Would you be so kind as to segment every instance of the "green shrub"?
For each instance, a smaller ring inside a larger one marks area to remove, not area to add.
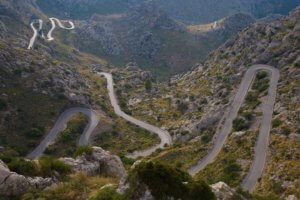
[[[180,102],[177,106],[178,112],[179,110],[182,114],[186,112],[188,108],[188,104],[184,102]]]
[[[291,132],[291,130],[287,127],[282,127],[281,132],[281,134],[288,136]]]
[[[8,166],[10,170],[19,174],[27,176],[37,176],[39,173],[38,167],[36,163],[32,161],[28,161],[22,158],[15,158],[10,162],[9,161]]]
[[[97,193],[95,197],[94,197],[89,200],[120,200],[124,199],[123,195],[119,194],[116,192],[116,188],[112,187],[109,187],[105,188],[101,190]]]
[[[243,130],[248,129],[250,125],[249,122],[248,122],[242,118],[236,118],[233,122],[233,127],[234,131],[239,131]]]
[[[276,119],[272,120],[272,125],[274,128],[279,127],[282,123],[282,121],[278,118],[274,118]]]
[[[93,153],[93,148],[90,146],[79,146],[76,150],[74,154],[74,158],[75,157],[85,154],[90,155]]]
[[[7,108],[7,104],[5,100],[1,99],[0,100],[0,111],[5,111]]]
[[[119,156],[124,165],[130,165],[130,167],[133,163],[134,165],[135,160],[131,158],[126,157],[124,154],[120,154]]]
[[[268,74],[266,73],[268,72],[262,71],[261,71],[257,73],[256,78],[259,80],[266,78]]]
[[[152,87],[152,83],[151,80],[146,80],[145,83],[145,88],[148,92],[151,91]]]
[[[11,162],[12,162],[12,160],[19,156],[19,153],[16,151],[12,149],[8,149],[4,150],[2,153],[1,151],[0,158],[1,160],[7,164]]]
[[[268,90],[269,85],[269,81],[268,79],[264,79],[264,80],[255,81],[254,86],[253,84],[253,89],[257,90],[259,93],[260,93],[266,90],[267,88]]]
[[[130,200],[134,192],[142,191],[147,186],[150,190],[155,199],[166,199],[169,197],[174,197],[175,199],[190,200],[209,200],[216,199],[210,188],[206,183],[202,182],[196,182],[186,173],[176,168],[156,162],[141,162],[130,174],[129,181],[131,185],[131,190],[125,195]],[[188,184],[184,184],[185,181]]]
[[[257,92],[252,92],[250,91],[246,97],[246,104],[250,106],[251,109],[255,109],[261,102],[257,99],[259,99],[259,93]]]
[[[43,135],[43,130],[40,128],[38,128],[34,127],[36,128],[31,128],[31,130],[26,132],[26,136],[29,137],[39,138],[40,137]]]
[[[47,177],[55,175],[55,172],[57,172],[61,175],[63,176],[69,174],[71,171],[71,167],[67,164],[62,161],[49,156],[43,156],[39,161],[41,174],[42,176]]]
[[[211,189],[205,182],[201,181],[193,181],[195,182],[188,183],[187,186],[189,191],[188,196],[187,194],[189,200],[195,200],[199,199],[204,200],[211,200],[215,199],[215,197],[211,190]]]
[[[250,112],[243,112],[242,115],[246,120],[251,121],[253,118],[253,114]]]

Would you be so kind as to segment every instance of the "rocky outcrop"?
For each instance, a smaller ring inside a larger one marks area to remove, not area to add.
[[[234,189],[230,188],[226,183],[222,182],[218,182],[218,183],[211,185],[212,190],[215,195],[217,198],[217,200],[229,200],[236,199],[245,200],[247,199],[237,193]]]
[[[33,177],[26,177],[10,171],[6,165],[0,160],[0,196],[9,197],[20,195],[24,193],[30,189],[43,189],[55,183],[55,180],[51,178]]]
[[[249,26],[255,22],[255,19],[249,15],[241,13],[240,13],[233,15],[226,18],[219,23],[221,24],[218,24],[218,28],[211,32],[216,32],[219,36],[224,38],[226,40],[232,36],[241,31],[245,28]],[[213,33],[208,33],[211,34]]]
[[[126,175],[126,172],[124,167],[120,158],[114,155],[112,155],[107,151],[106,151],[99,147],[93,147],[93,151],[90,155],[84,153],[83,155],[79,156],[75,159],[71,158],[62,158],[60,159],[71,166],[73,171],[81,171],[86,173],[87,175],[92,176],[102,173],[106,174],[110,176],[118,177],[122,177]]]

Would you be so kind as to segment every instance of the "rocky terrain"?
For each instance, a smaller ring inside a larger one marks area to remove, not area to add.
[[[293,200],[299,198],[299,137],[299,110],[300,90],[299,85],[300,47],[300,8],[295,9],[287,16],[275,16],[256,21],[252,16],[262,17],[269,13],[284,13],[299,2],[295,1],[284,4],[267,0],[242,2],[236,0],[215,6],[220,1],[210,1],[206,8],[214,14],[203,19],[200,12],[181,13],[177,6],[185,7],[180,2],[158,1],[147,1],[140,4],[140,0],[120,1],[54,1],[28,0],[24,1],[0,1],[0,196],[10,199],[101,199],[106,196],[117,199],[195,199],[206,194],[208,199],[284,199]],[[244,73],[250,66],[258,63],[271,65],[280,70],[280,78],[273,118],[267,162],[263,174],[251,195],[238,188],[252,163],[255,143],[262,118],[262,107],[269,85],[270,74],[262,72],[257,75],[243,104],[226,143],[214,162],[193,177],[186,173],[190,167],[205,156],[214,142],[214,135],[224,113],[232,101]],[[60,113],[74,105],[93,109],[99,116],[100,122],[94,132],[92,144],[99,147],[76,147],[80,130],[75,133],[69,123],[65,132],[71,134],[76,133],[71,142],[58,139],[52,146],[58,150],[65,147],[67,157],[61,158],[54,151],[36,161],[26,160],[25,156],[38,144],[49,131]],[[109,100],[105,79],[96,74],[103,71],[112,73],[117,97],[122,110],[128,114],[169,131],[175,143],[158,150],[141,161],[125,157],[128,153],[150,147],[160,142],[156,136],[116,116]],[[40,33],[32,50],[27,50],[28,42],[32,34],[29,24],[33,19],[43,18],[45,33],[50,30],[49,13],[75,20],[75,30],[69,31],[58,29],[53,32],[55,40],[50,42],[43,39]],[[198,10],[203,1],[189,1],[186,5],[192,4]],[[96,13],[97,7],[106,5],[103,9]],[[168,77],[179,72],[184,72],[169,79]],[[111,2],[118,6],[110,10]],[[233,3],[240,8],[231,7]],[[81,9],[75,11],[74,6]],[[167,80],[160,83],[159,79]]]
[[[109,176],[116,176],[121,178],[125,176],[126,172],[122,162],[119,157],[111,155],[109,152],[103,150],[102,148],[98,147],[93,147],[93,151],[91,155],[87,154],[82,154],[84,155],[79,156],[75,159],[71,158],[61,158],[61,160],[71,166],[72,170],[75,172],[80,171],[84,172],[88,175],[91,176],[95,176],[100,173],[106,174]]]

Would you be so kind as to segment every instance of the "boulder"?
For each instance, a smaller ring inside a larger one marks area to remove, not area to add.
[[[294,195],[290,195],[285,199],[288,200],[297,200],[297,197]]]
[[[218,183],[211,185],[212,190],[215,195],[216,195],[217,199],[218,200],[226,200],[237,199],[246,200],[243,196],[239,195],[235,190],[229,187],[226,183],[222,182],[218,182]],[[237,198],[238,197],[240,198]]]
[[[92,176],[96,175],[100,173],[105,173],[110,176],[122,177],[126,175],[126,172],[122,162],[118,156],[112,155],[107,151],[106,151],[99,147],[93,147],[93,152],[91,155],[85,154],[79,156],[75,159],[71,158],[62,158],[60,159],[71,166],[73,171],[81,171],[86,173],[87,175]]]

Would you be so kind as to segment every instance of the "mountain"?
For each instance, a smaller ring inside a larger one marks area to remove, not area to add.
[[[190,26],[176,21],[158,7],[157,3],[147,2],[131,8],[122,14],[108,15],[95,15],[87,20],[80,20],[76,21],[76,36],[68,40],[78,49],[84,52],[88,52],[107,59],[113,64],[119,66],[124,66],[130,62],[136,62],[144,69],[152,71],[157,78],[164,79],[175,73],[183,72],[192,67],[198,62],[204,59],[209,52],[222,44],[232,36],[255,21],[251,16],[244,14],[237,14],[223,19],[216,29],[212,29],[200,32],[191,30]]]
[[[200,62],[213,50],[217,48],[221,45],[228,39],[254,22],[254,17],[263,17],[267,15],[276,13],[285,14],[291,9],[299,4],[300,0],[286,1],[277,3],[267,0],[257,0],[247,1],[239,0],[221,1],[217,0],[209,1],[168,1],[152,0],[150,1],[138,0],[116,1],[92,0],[87,1],[79,0],[74,1],[62,0],[47,1],[43,0],[32,1],[34,5],[49,15],[65,18],[77,19],[76,36],[68,39],[67,43],[72,43],[73,46],[81,51],[87,52],[106,59],[114,65],[119,66],[124,66],[130,62],[136,62],[141,67],[146,70],[150,70],[159,79],[166,79],[175,74],[180,73],[192,68]],[[215,22],[220,22],[217,31],[210,28],[213,27]],[[267,12],[261,14],[260,9]],[[208,27],[203,30],[202,27]]]
[[[152,0],[155,2],[174,19],[196,23],[209,23],[217,20],[240,12],[249,14],[258,18],[265,17],[270,14],[281,14],[285,15],[292,9],[299,5],[300,5],[300,0],[229,0],[225,1],[219,0],[188,0],[184,1],[178,0]],[[106,0],[89,0],[91,1],[77,0],[73,1],[67,0],[55,0],[51,1],[43,0],[35,0],[37,5],[45,12],[50,15],[54,15],[62,17],[70,17],[76,19],[88,18],[95,14],[107,15],[112,14],[121,13],[138,4],[147,1],[145,0],[127,0],[123,1],[119,0],[114,0],[110,1]]]

